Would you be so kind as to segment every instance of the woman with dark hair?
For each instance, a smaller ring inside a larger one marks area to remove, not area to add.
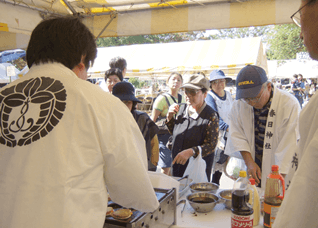
[[[105,72],[105,81],[109,92],[112,93],[113,88],[116,84],[117,83],[123,81],[123,77],[122,70],[121,70],[118,68],[111,68]]]
[[[219,126],[219,120],[218,115],[211,107],[206,104],[205,100],[210,83],[204,76],[196,74],[191,76],[188,80],[181,88],[185,88],[186,100],[187,104],[174,104],[170,106],[167,116],[166,123],[172,135],[172,152],[173,164],[172,168],[173,176],[182,177],[188,164],[188,160],[192,155],[195,159],[199,154],[201,154],[206,163],[206,173],[208,181],[210,181],[214,152],[218,140]]]
[[[181,94],[178,94],[180,88],[183,80],[181,74],[175,72],[171,73],[166,82],[169,88],[169,93],[164,93],[158,96],[155,101],[153,107],[151,119],[155,122],[161,126],[158,134],[160,155],[159,160],[158,166],[160,166],[165,174],[170,175],[170,171],[172,163],[171,151],[166,147],[170,134],[167,128],[164,129],[165,124],[164,123],[166,116],[168,112],[169,106],[175,103],[184,103],[185,101]]]
[[[128,108],[131,112],[139,127],[145,140],[146,144],[147,155],[148,161],[148,171],[156,171],[156,167],[159,159],[159,149],[157,133],[159,130],[157,126],[150,118],[146,113],[136,110],[137,103],[141,103],[141,101],[135,97],[135,90],[132,84],[128,82],[118,82],[113,88],[113,95],[119,98]]]

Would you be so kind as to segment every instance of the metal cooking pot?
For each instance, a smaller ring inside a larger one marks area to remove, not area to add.
[[[213,210],[216,204],[220,203],[219,201],[219,197],[216,195],[212,193],[199,192],[197,193],[192,193],[187,196],[187,199],[192,208],[197,212],[204,213],[209,212]]]
[[[220,202],[224,203],[225,207],[225,208],[230,209],[231,209],[232,205],[232,190],[228,189],[224,189],[226,190],[221,190],[218,195],[219,195],[220,201]]]
[[[219,185],[215,184],[216,183],[203,182],[201,183],[194,183],[190,184],[190,187],[191,193],[202,192],[212,193],[216,194],[217,190],[219,189]]]

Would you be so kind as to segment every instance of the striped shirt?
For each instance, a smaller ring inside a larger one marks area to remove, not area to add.
[[[255,161],[256,163],[260,168],[262,171],[262,163],[263,151],[265,132],[267,119],[273,96],[273,85],[272,87],[271,94],[269,100],[265,106],[263,108],[259,109],[254,108],[254,119],[255,139]]]

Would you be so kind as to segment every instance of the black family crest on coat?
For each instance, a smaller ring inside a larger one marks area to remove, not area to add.
[[[62,117],[66,107],[66,91],[63,85],[60,81],[46,77],[39,77],[24,81],[14,86],[8,88],[0,92],[0,143],[9,147],[22,146],[27,145],[46,136],[59,122]]]

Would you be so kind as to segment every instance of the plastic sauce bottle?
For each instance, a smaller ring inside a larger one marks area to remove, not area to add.
[[[248,228],[252,228],[253,226],[253,206],[248,203],[249,199],[249,181],[246,176],[246,171],[240,171],[239,177],[235,182],[233,187],[232,196],[232,205],[231,212],[232,210],[231,223],[231,228],[237,228],[241,227]]]
[[[272,224],[273,224],[279,209],[284,197],[285,193],[285,182],[283,177],[279,173],[279,168],[276,164],[272,166],[272,171],[268,176],[266,180],[265,190],[264,201],[264,227],[267,228],[271,228]]]
[[[259,224],[260,218],[260,199],[257,188],[256,189],[255,183],[255,179],[251,178],[249,179],[250,183],[250,193],[249,202],[252,206],[253,205],[254,214],[253,217],[253,226],[257,226]],[[253,197],[251,196],[253,193]]]

